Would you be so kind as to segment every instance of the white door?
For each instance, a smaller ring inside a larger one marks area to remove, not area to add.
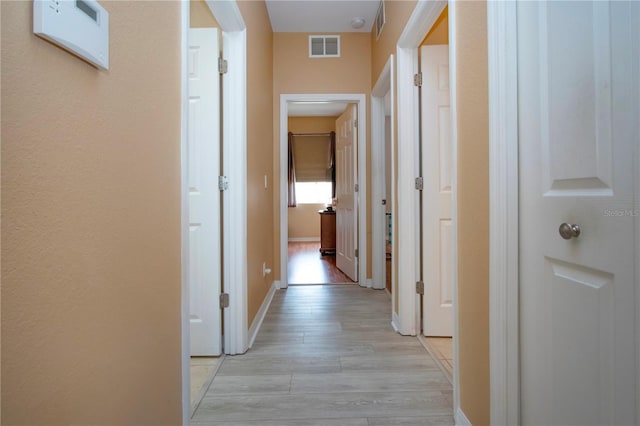
[[[638,64],[638,39],[632,37],[631,11],[629,2],[519,2],[517,14],[518,40],[518,93],[520,184],[520,301],[521,416],[523,425],[637,425],[638,338],[636,332],[636,291],[634,231],[638,212],[634,199],[638,183],[634,177],[634,146],[638,149],[637,67],[633,76],[633,63]],[[567,239],[560,236],[559,226],[563,223],[580,226],[580,236],[571,237],[571,227],[564,230]]]
[[[452,292],[453,264],[453,232],[451,216],[452,206],[451,198],[452,180],[452,149],[450,135],[449,49],[446,44],[421,47],[421,68],[423,76],[423,84],[421,89],[422,111],[422,156],[424,187],[423,194],[423,278],[425,285],[423,300],[423,333],[427,336],[452,336],[453,326]]]
[[[220,249],[220,193],[218,187],[218,180],[220,164],[220,103],[219,78],[217,63],[219,53],[218,44],[218,30],[213,28],[190,29],[189,38],[188,71],[189,75],[188,138],[188,159],[190,243],[189,261],[190,325],[191,355],[221,355],[221,313],[219,305],[219,298],[221,286]]]
[[[358,268],[358,260],[356,255],[357,243],[357,195],[356,191],[357,161],[357,130],[356,126],[357,112],[357,104],[350,104],[336,122],[336,196],[337,200],[336,215],[336,266],[350,278],[357,282]]]

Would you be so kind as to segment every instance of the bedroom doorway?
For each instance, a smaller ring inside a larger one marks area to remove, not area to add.
[[[365,96],[360,94],[342,95],[281,95],[280,123],[281,195],[280,199],[281,211],[281,289],[289,285],[320,284],[350,284],[358,282],[363,286],[362,272],[366,272],[366,259],[361,259],[358,248],[367,246],[363,242],[366,216],[360,207],[365,201],[364,189],[366,172],[363,141],[366,136],[365,130],[358,123],[365,123]],[[355,146],[348,160],[353,162],[351,186],[354,193],[352,215],[351,244],[341,245],[339,235],[346,227],[344,219],[338,219],[342,205],[338,205],[345,197],[336,197],[337,185],[335,176],[340,155],[335,151],[338,141],[336,122],[350,104],[354,109],[354,128]],[[338,269],[336,260],[341,252],[341,246],[349,250],[356,266],[352,279],[346,274]],[[293,158],[293,166],[289,167],[289,158]],[[290,170],[294,171],[294,178],[290,180]]]

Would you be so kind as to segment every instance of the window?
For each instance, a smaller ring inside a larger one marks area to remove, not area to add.
[[[296,182],[295,185],[297,204],[323,204],[331,202],[332,188],[332,182]]]

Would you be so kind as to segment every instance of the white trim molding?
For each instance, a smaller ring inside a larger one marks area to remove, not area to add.
[[[518,178],[517,53],[516,2],[489,2],[487,11],[488,17],[489,123],[490,155],[490,399],[491,425],[516,425],[520,423],[519,348],[518,291],[519,287],[518,202]]]
[[[389,92],[391,109],[391,117],[394,117],[395,105],[395,92],[393,83],[395,76],[394,55],[390,55],[374,87],[371,97],[371,134],[372,190],[372,263],[372,289],[382,289],[386,287],[386,276],[384,272],[386,263],[386,241],[384,233],[386,218],[386,207],[380,203],[385,197],[387,203],[394,204],[394,185],[391,185],[392,194],[386,194],[386,172],[394,177],[393,148],[391,152],[391,170],[386,171],[386,146],[387,142],[394,146],[395,140],[395,129],[394,120],[391,120],[390,141],[386,142],[385,97]]]
[[[252,347],[258,334],[267,312],[270,306],[274,296],[278,287],[278,283],[274,281],[270,288],[249,329],[249,348]]]
[[[454,422],[456,426],[472,426],[472,424],[466,416],[460,407],[458,407],[455,412],[454,417]]]
[[[366,287],[367,281],[366,275],[367,265],[366,249],[367,245],[367,166],[366,162],[367,144],[366,124],[367,120],[366,94],[350,94],[280,94],[280,148],[279,152],[280,164],[280,283],[280,289],[287,288],[288,284],[287,268],[288,224],[287,189],[288,139],[288,102],[301,101],[335,101],[356,103],[358,107],[358,180],[359,187],[358,196],[358,243],[361,253],[358,259],[358,282],[360,286]]]
[[[398,74],[397,87],[398,111],[397,119],[398,127],[397,151],[398,155],[397,164],[404,166],[398,169],[397,178],[397,209],[394,210],[393,223],[395,247],[393,255],[397,268],[398,328],[402,335],[416,335],[416,303],[418,299],[415,289],[415,283],[419,277],[418,253],[417,246],[419,239],[416,235],[416,229],[419,229],[418,200],[418,194],[414,186],[414,180],[417,176],[418,142],[417,116],[418,106],[418,98],[416,89],[413,85],[413,76],[418,70],[416,49],[405,49],[397,48],[397,70]]]
[[[247,288],[247,260],[246,190],[247,184],[246,161],[246,144],[247,140],[246,125],[246,26],[236,0],[219,1],[205,0],[208,6],[223,32],[222,37],[223,53],[229,64],[229,72],[223,75],[223,138],[222,173],[229,178],[229,189],[223,193],[222,210],[225,223],[222,233],[222,246],[224,262],[223,289],[230,297],[230,307],[224,310],[224,353],[229,354],[242,354],[248,349]]]
[[[458,367],[459,359],[459,325],[458,321],[459,315],[458,290],[458,209],[458,167],[457,154],[458,150],[457,113],[457,72],[456,11],[457,4],[454,2],[450,2],[448,19],[449,43],[450,117],[451,127],[450,131],[452,155],[452,227],[453,251],[452,255],[453,309],[453,349],[453,389],[454,409],[461,412],[460,401],[460,371]]]
[[[230,306],[224,310],[225,354],[242,354],[248,349],[247,269],[247,180],[246,159],[247,155],[246,108],[246,30],[230,32],[223,32],[223,52],[229,64],[229,72],[223,75],[223,174],[229,178],[229,188],[223,192],[223,247],[224,259],[223,290],[229,294]]]
[[[206,3],[220,26],[222,31],[231,32],[241,31],[245,30],[246,26],[236,0],[226,0],[222,1],[218,0],[206,0]]]
[[[190,391],[190,324],[189,271],[189,204],[188,171],[187,167],[188,163],[188,65],[190,14],[190,1],[182,0],[181,5],[181,129],[180,155],[181,169],[181,358],[182,394],[182,424],[188,426],[191,412]]]
[[[320,242],[321,240],[319,236],[317,237],[290,237],[288,238],[288,242]]]

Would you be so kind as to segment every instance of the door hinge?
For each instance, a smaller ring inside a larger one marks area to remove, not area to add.
[[[423,281],[419,281],[417,282],[416,283],[416,293],[420,295],[424,295],[424,283]]]
[[[220,306],[221,309],[228,308],[229,306],[229,294],[227,293],[221,293],[219,298]]]
[[[419,87],[423,86],[422,85],[422,73],[417,73],[415,74],[414,75],[414,86]]]
[[[358,258],[359,256],[359,249],[355,249],[355,257]]]
[[[222,191],[228,190],[229,186],[229,180],[227,176],[219,176],[219,182],[218,180],[219,186],[219,190]]]
[[[359,192],[359,184],[355,184],[354,188],[354,192]]]
[[[423,177],[419,177],[415,178],[415,189],[421,191],[423,190],[424,185],[424,181]]]
[[[226,60],[221,57],[219,57],[218,61],[218,65],[219,73],[222,74],[226,74],[228,71],[228,64],[227,60]]]
[[[357,128],[358,126],[358,121],[356,118],[354,121],[354,128]]]
[[[387,200],[386,199],[382,199],[382,205],[386,205],[387,204]]]

